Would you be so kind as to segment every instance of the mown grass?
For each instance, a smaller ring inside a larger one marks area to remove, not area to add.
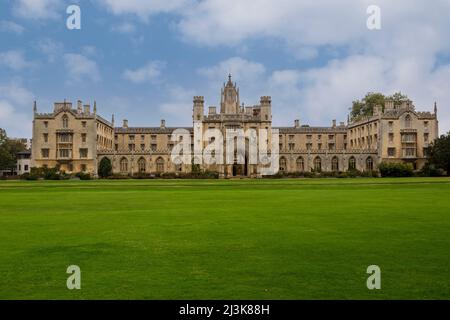
[[[407,179],[383,179],[227,180],[163,180],[30,182],[14,181],[0,182],[0,299],[334,299],[450,299],[450,178],[412,178]],[[382,290],[371,291],[366,288],[366,267],[378,264],[382,271]],[[74,264],[80,266],[82,273],[82,289],[70,291],[66,287],[66,267]]]

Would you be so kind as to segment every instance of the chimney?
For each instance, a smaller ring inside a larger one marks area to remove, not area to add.
[[[124,119],[123,122],[123,128],[128,128],[128,120]]]
[[[84,113],[86,114],[90,114],[90,105],[88,104],[86,105],[84,105]]]
[[[300,127],[300,124],[299,119],[296,119],[295,122],[295,126],[293,127],[298,128]]]
[[[80,114],[82,113],[82,102],[83,101],[79,100],[77,102],[77,113]]]
[[[338,126],[343,127],[345,126],[345,122],[340,122],[340,125]]]
[[[336,122],[335,118],[332,122],[332,126],[333,128],[336,127]]]
[[[160,125],[161,128],[165,128],[165,121],[166,120],[162,119]]]
[[[209,114],[212,115],[216,114],[216,107],[214,106],[210,106],[209,109]]]

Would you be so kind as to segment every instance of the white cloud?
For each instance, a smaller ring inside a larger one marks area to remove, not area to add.
[[[26,68],[35,66],[34,65],[34,64],[26,59],[22,51],[14,50],[9,50],[11,51],[0,52],[0,66],[6,67],[11,69],[15,71],[19,71]]]
[[[112,31],[122,34],[131,34],[136,32],[136,28],[134,24],[127,22],[125,22],[118,25],[116,25],[112,27]]]
[[[100,81],[101,77],[98,66],[96,62],[80,54],[65,54],[64,56],[65,66],[69,76],[69,82],[82,82],[86,80],[89,81],[96,82]]]
[[[256,103],[260,95],[271,95],[273,103],[272,111],[274,116],[274,126],[292,125],[294,119],[300,118],[302,123],[317,126],[326,126],[331,124],[331,120],[346,121],[348,112],[353,100],[362,98],[367,92],[376,91],[388,95],[398,91],[408,94],[413,101],[418,111],[432,111],[434,100],[438,101],[440,126],[442,132],[450,130],[450,109],[445,106],[450,99],[450,64],[436,69],[419,59],[409,59],[387,60],[375,55],[353,55],[345,58],[332,60],[323,66],[304,70],[298,69],[277,70],[267,72],[265,67],[259,63],[250,61],[235,57],[219,63],[215,66],[200,69],[199,73],[205,77],[205,83],[210,84],[202,94],[207,97],[207,103],[218,101],[218,88],[229,70],[227,66],[231,65],[238,66],[238,76],[234,77],[240,89],[241,101],[250,104]],[[240,63],[229,63],[236,60]]]
[[[55,62],[58,57],[62,56],[63,50],[63,44],[59,42],[57,42],[49,38],[46,38],[39,40],[36,45],[36,48],[45,55],[47,56],[47,60],[52,63]]]
[[[180,86],[172,86],[166,89],[168,90],[167,96],[169,97],[168,101],[160,105],[159,108],[161,115],[166,118],[171,119],[165,124],[168,126],[189,126],[192,121],[192,99],[195,94],[196,93],[192,90],[187,89]]]
[[[57,9],[61,9],[63,4],[60,0],[17,0],[13,9],[14,14],[19,17],[33,20],[52,19],[58,18],[60,15]]]
[[[12,21],[0,21],[0,31],[6,32],[10,32],[18,34],[22,34],[25,30],[26,29],[22,26]]]
[[[158,61],[150,61],[144,66],[140,68],[133,70],[128,69],[124,71],[123,76],[126,79],[134,83],[138,84],[146,82],[157,82],[160,80],[161,74],[162,69],[165,67],[165,63]]]
[[[154,0],[150,1],[146,0],[129,0],[125,1],[121,0],[101,0],[102,5],[106,7],[108,10],[117,15],[128,14],[132,14],[137,16],[144,20],[147,20],[149,16],[160,13],[176,12],[181,9],[185,7],[193,1],[191,0]]]
[[[30,91],[17,84],[12,83],[8,84],[0,84],[0,128],[6,129],[8,136],[17,137],[31,137],[32,111],[33,99],[33,95]]]
[[[197,70],[199,74],[208,78],[208,82],[216,88],[225,80],[230,73],[236,81],[237,78],[242,85],[251,86],[255,83],[260,82],[263,80],[266,70],[264,66],[260,63],[247,60],[240,57],[232,57],[217,64],[217,65],[209,67],[204,67]]]

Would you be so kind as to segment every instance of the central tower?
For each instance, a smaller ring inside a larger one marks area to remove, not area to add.
[[[220,112],[223,114],[236,114],[240,112],[240,105],[239,90],[236,86],[236,83],[231,82],[231,75],[230,73],[228,81],[224,86],[221,91],[221,107]]]

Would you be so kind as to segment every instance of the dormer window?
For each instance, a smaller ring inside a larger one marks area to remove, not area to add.
[[[68,128],[69,120],[67,115],[63,115],[62,120],[62,127],[64,128]]]
[[[406,115],[405,120],[405,128],[411,128],[411,117],[408,113],[408,115]]]

